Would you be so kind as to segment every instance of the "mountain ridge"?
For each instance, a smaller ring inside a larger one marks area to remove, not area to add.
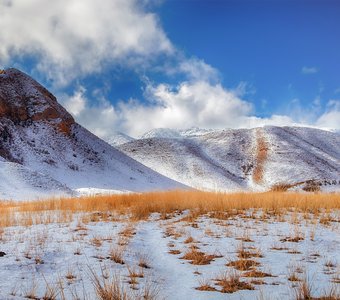
[[[181,135],[179,130],[179,137],[167,137],[162,134],[167,131],[162,129],[159,136],[157,130],[153,130],[153,137],[133,141],[117,146],[123,152],[166,176],[184,183],[194,188],[203,187],[208,190],[237,191],[262,191],[274,189],[293,189],[318,190],[321,185],[321,190],[339,190],[340,180],[340,136],[336,133],[308,127],[288,127],[267,126],[251,129],[233,129],[201,131],[197,134]],[[171,147],[172,151],[166,151]]]

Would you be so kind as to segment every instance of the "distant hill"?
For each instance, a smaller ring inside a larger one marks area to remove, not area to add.
[[[292,190],[296,189],[315,190],[321,189],[325,191],[340,190],[340,137],[338,133],[303,127],[268,127],[251,129],[205,130],[196,129],[184,131],[167,130],[167,129],[154,130],[144,135],[143,138],[126,143],[117,147],[123,152],[149,167],[166,176],[194,188],[211,190],[232,191],[262,191],[274,189],[279,190]]]

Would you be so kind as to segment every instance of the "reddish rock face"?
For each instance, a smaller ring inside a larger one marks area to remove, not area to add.
[[[0,74],[0,118],[6,118],[17,124],[29,121],[44,121],[50,123],[54,126],[61,132],[70,136],[71,127],[75,122],[72,116],[59,104],[54,96],[46,89],[26,74],[16,69],[7,69],[4,74]]]

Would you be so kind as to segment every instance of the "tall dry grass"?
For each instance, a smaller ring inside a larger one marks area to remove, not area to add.
[[[340,194],[321,194],[271,192],[261,193],[236,193],[232,194],[222,193],[216,193],[197,191],[170,191],[168,192],[158,192],[138,194],[90,196],[90,197],[53,199],[25,202],[0,202],[0,227],[16,225],[30,225],[42,223],[61,222],[66,222],[70,221],[75,213],[96,213],[95,216],[108,216],[114,213],[128,215],[134,219],[138,220],[147,218],[150,214],[156,212],[164,214],[187,210],[195,211],[198,215],[210,212],[232,212],[250,209],[261,209],[274,214],[278,214],[283,210],[287,210],[294,209],[299,212],[306,213],[317,213],[322,210],[329,211],[340,209]],[[97,220],[94,216],[88,220]]]

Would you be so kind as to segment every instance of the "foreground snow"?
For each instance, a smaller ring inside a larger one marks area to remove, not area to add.
[[[332,289],[339,291],[340,281],[340,211],[315,215],[311,214],[287,213],[281,216],[268,214],[260,210],[256,212],[249,210],[233,216],[216,215],[214,216],[204,215],[197,218],[188,212],[166,215],[155,214],[146,221],[132,222],[118,215],[111,215],[108,220],[102,221],[100,214],[78,215],[72,221],[64,223],[4,228],[0,236],[0,250],[7,254],[0,258],[0,299],[23,299],[33,294],[39,299],[44,296],[46,290],[58,289],[58,299],[62,299],[61,286],[66,299],[96,299],[93,283],[95,275],[102,280],[109,281],[112,276],[117,276],[128,293],[135,299],[144,296],[146,291],[156,295],[155,299],[226,299],[226,294],[220,292],[222,288],[216,280],[224,274],[231,275],[240,274],[240,281],[250,283],[254,290],[241,290],[227,295],[229,299],[255,299],[263,296],[267,299],[295,299],[295,294],[301,282],[287,280],[294,275],[301,280],[309,281],[314,298],[323,295]],[[242,277],[249,271],[239,271],[225,265],[239,260],[240,249],[254,255],[249,259],[259,263],[254,269],[272,275],[261,278]],[[207,265],[196,265],[182,258],[186,252],[196,247],[207,255],[211,254],[216,256]],[[119,254],[121,250],[124,264],[114,261],[113,253]],[[205,284],[217,291],[200,291],[195,289]]]

